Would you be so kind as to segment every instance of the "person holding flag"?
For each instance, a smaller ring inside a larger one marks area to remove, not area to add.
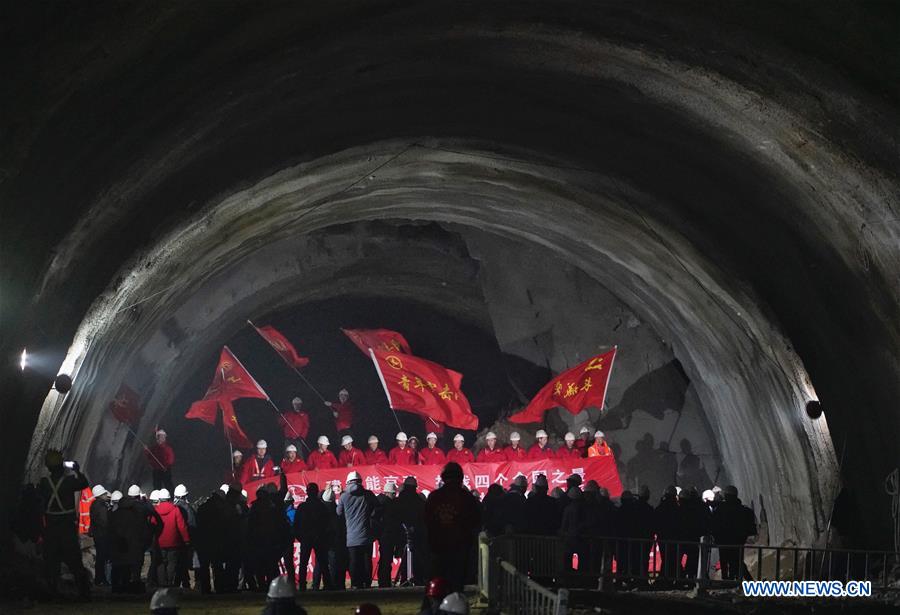
[[[431,432],[426,437],[426,447],[419,451],[419,463],[422,465],[444,465],[446,461],[446,456],[444,452],[436,446],[438,438],[437,433]]]
[[[344,435],[341,440],[342,450],[339,455],[338,460],[339,467],[351,467],[365,465],[365,459],[363,453],[357,448],[353,446],[353,438],[349,435]]]
[[[497,446],[497,435],[493,432],[488,432],[485,437],[486,446],[477,454],[477,461],[480,463],[497,463],[506,461],[506,454],[504,450]]]
[[[371,435],[368,439],[368,448],[364,454],[365,465],[374,465],[382,463],[387,463],[387,455],[383,450],[379,448],[379,440],[377,436]]]
[[[145,450],[145,457],[152,470],[153,482],[154,489],[160,489],[164,487],[170,491],[174,490],[172,475],[172,468],[175,462],[175,456],[174,451],[171,446],[167,441],[167,433],[162,429],[157,429],[155,436],[156,438],[156,444],[150,447]]]
[[[408,440],[406,433],[401,431],[397,434],[396,438],[397,446],[392,449],[389,453],[388,458],[389,463],[401,465],[412,465],[416,464],[415,452],[407,446]]]
[[[239,449],[233,449],[231,469],[224,477],[225,483],[230,484],[234,482],[240,482],[243,474],[244,468],[243,452]]]
[[[324,401],[325,405],[329,407],[335,420],[335,429],[340,436],[348,435],[353,423],[353,417],[354,409],[353,405],[350,401],[350,395],[347,389],[341,389],[338,394],[338,401]]]
[[[275,476],[275,469],[274,463],[271,458],[267,453],[267,442],[264,440],[259,440],[256,445],[256,455],[244,464],[241,484],[246,484],[250,482],[270,478]]]
[[[308,414],[303,409],[303,400],[298,396],[293,398],[291,405],[291,410],[280,414],[278,421],[286,444],[292,444],[299,447],[305,440],[308,434],[310,426],[310,419]]]
[[[474,456],[470,450],[465,447],[465,437],[461,434],[457,433],[453,438],[454,448],[447,453],[447,462],[454,462],[461,465],[467,463],[473,463],[475,460]]]

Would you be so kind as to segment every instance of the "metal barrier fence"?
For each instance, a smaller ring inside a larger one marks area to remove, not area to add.
[[[719,587],[735,587],[742,580],[831,581],[871,581],[873,590],[896,590],[900,559],[899,552],[750,545],[716,545],[711,542],[661,541],[599,537],[584,537],[576,540],[546,536],[504,535],[490,539],[484,538],[483,555],[508,562],[520,572],[551,586],[583,585],[590,580],[595,586],[598,581],[650,583],[670,582]],[[481,570],[488,585],[492,569],[488,564]]]
[[[546,589],[520,572],[511,564],[501,559],[497,561],[497,597],[499,601],[500,612],[509,615],[565,615],[568,611],[568,589],[560,589],[556,592]]]

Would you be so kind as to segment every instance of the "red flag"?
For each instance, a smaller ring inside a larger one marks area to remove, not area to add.
[[[110,409],[113,415],[118,421],[128,424],[133,427],[138,423],[142,415],[142,411],[140,407],[138,394],[126,384],[122,383],[115,397],[109,404]]]
[[[369,349],[373,349],[377,351],[411,354],[410,346],[402,334],[391,330],[383,329],[360,330],[346,329],[341,329],[346,336],[367,356],[369,356]]]
[[[478,419],[472,412],[469,402],[460,389],[462,374],[421,358],[398,352],[387,352],[370,349],[369,351],[381,379],[391,408],[419,414],[461,429],[477,429]]]
[[[229,439],[232,443],[242,447],[251,447],[252,443],[239,426],[232,403],[234,399],[249,398],[269,399],[267,395],[232,353],[226,345],[222,350],[213,380],[202,400],[193,403],[184,418],[196,418],[215,426],[218,408],[221,407],[223,412],[223,426]]]
[[[617,348],[592,358],[564,372],[552,380],[539,391],[525,409],[508,418],[511,423],[528,423],[541,421],[546,410],[560,405],[572,414],[577,414],[587,407],[602,408]]]
[[[287,339],[287,338],[272,326],[257,327],[253,325],[256,330],[284,360],[287,364],[297,368],[303,368],[309,364],[309,358],[300,356],[293,345]]]

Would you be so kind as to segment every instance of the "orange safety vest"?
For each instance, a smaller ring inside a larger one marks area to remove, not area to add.
[[[81,491],[81,494],[79,504],[79,534],[89,534],[91,524],[90,513],[90,507],[93,500],[92,488],[86,488]]]
[[[612,451],[605,441],[599,444],[599,445],[595,443],[588,448],[588,457],[607,456],[612,455]]]

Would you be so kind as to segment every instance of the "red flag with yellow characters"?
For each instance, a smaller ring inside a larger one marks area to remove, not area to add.
[[[369,352],[374,362],[388,399],[391,408],[421,415],[460,429],[476,430],[478,425],[478,418],[474,415],[467,399],[460,389],[462,374],[425,359],[400,352],[388,352],[369,348]]]
[[[229,349],[226,345],[222,350],[213,379],[203,399],[192,404],[184,418],[198,419],[215,426],[218,411],[221,407],[223,414],[223,427],[230,442],[241,447],[251,447],[252,443],[239,426],[232,401],[239,398],[250,398],[269,399],[264,391]]]
[[[369,356],[369,348],[378,351],[391,352],[407,354],[411,354],[410,346],[404,336],[398,332],[385,329],[372,329],[368,330],[358,329],[341,329],[344,334],[367,356]]]
[[[560,374],[541,389],[524,410],[509,417],[509,422],[520,423],[529,423],[541,421],[546,410],[559,406],[563,407],[572,414],[577,414],[588,407],[602,408],[617,348],[616,346],[612,350],[594,357]]]
[[[261,337],[266,340],[269,344],[282,358],[289,366],[300,369],[307,366],[310,361],[308,357],[300,356],[292,343],[280,332],[272,326],[265,326],[259,327],[250,323]]]

